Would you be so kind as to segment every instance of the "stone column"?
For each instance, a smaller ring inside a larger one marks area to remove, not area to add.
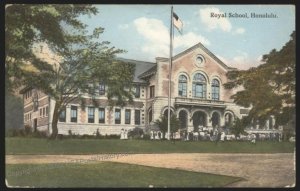
[[[220,125],[221,127],[225,125],[225,117],[226,116],[222,115],[220,117]]]
[[[67,105],[66,108],[66,123],[70,122],[71,114],[71,112],[70,105]]]
[[[256,120],[256,129],[259,129],[259,120]]]
[[[131,109],[131,112],[130,117],[131,117],[130,121],[130,125],[135,125],[135,109]]]
[[[96,124],[100,123],[99,122],[99,111],[98,107],[94,107],[94,116],[95,120],[94,118]]]
[[[120,114],[121,116],[120,125],[125,124],[125,108],[120,108]]]
[[[193,120],[191,115],[193,115],[189,112],[187,115],[187,132],[193,131],[194,127],[193,126]]]
[[[212,117],[212,112],[208,112],[208,115],[206,116],[207,126],[209,128],[213,127],[212,126],[212,119],[211,121]],[[221,117],[220,116],[220,118],[221,118]]]
[[[275,125],[275,121],[276,123],[275,118],[273,115],[271,116],[272,124],[271,129],[274,129]]]
[[[269,129],[269,125],[270,127],[269,120],[270,119],[267,119],[265,125],[265,127],[268,131]]]

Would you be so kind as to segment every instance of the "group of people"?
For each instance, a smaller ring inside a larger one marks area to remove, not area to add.
[[[121,130],[120,139],[124,139],[122,140],[126,139],[124,140],[128,139],[128,131],[125,129],[126,130],[122,129]]]

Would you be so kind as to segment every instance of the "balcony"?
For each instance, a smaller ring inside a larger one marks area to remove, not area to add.
[[[176,97],[175,100],[175,105],[186,105],[199,106],[203,106],[218,107],[225,108],[226,106],[224,101],[214,100],[210,100],[198,98],[192,98],[180,97]]]

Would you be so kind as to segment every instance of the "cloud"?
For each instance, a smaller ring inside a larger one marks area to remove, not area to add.
[[[180,36],[176,36],[174,39],[174,46],[175,48],[180,47],[190,47],[196,44],[196,43],[200,42],[205,45],[210,45],[210,41],[208,40],[204,37],[200,35],[196,35],[195,33],[190,32],[188,33]]]
[[[235,28],[231,23],[228,18],[224,17],[212,17],[212,14],[217,15],[225,14],[221,10],[215,7],[209,7],[207,8],[201,9],[198,11],[198,15],[200,18],[201,22],[205,24],[208,30],[220,29],[225,32],[230,32],[233,34],[241,34],[245,33],[245,29],[240,27],[233,30]]]
[[[149,57],[169,57],[169,45],[170,41],[169,32],[169,28],[165,26],[161,20],[142,17],[133,21],[135,27],[138,33],[145,39],[145,43],[141,48],[141,50],[149,55]],[[176,35],[175,33],[173,48],[188,48],[200,42],[206,45],[210,44],[209,40],[202,36],[189,31],[188,33],[181,35]]]
[[[232,26],[230,22],[227,18],[222,18],[211,17],[211,13],[219,14],[223,14],[225,12],[220,11],[218,8],[212,7],[207,7],[209,8],[200,9],[199,12],[200,19],[206,26],[208,30],[218,29],[219,28],[224,31],[226,32],[230,32],[232,28]]]
[[[164,25],[162,21],[157,19],[151,19],[143,17],[137,19],[133,22],[135,27],[137,31],[146,41],[142,48],[142,51],[149,54],[149,56],[155,57],[158,56],[164,56],[168,55],[169,49],[169,37],[168,28]]]
[[[235,34],[241,34],[245,33],[245,29],[243,28],[238,28],[232,33]]]
[[[231,58],[225,58],[221,56],[217,55],[216,56],[228,66],[236,68],[242,70],[246,70],[250,68],[251,67],[256,67],[262,63],[260,60],[261,56],[255,59],[256,58],[249,58],[248,54],[244,52],[238,51],[238,55],[235,56]]]
[[[127,24],[120,24],[118,27],[119,29],[124,30],[128,29],[129,27],[129,25]]]

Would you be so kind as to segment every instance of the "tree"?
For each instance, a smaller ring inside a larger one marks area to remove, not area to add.
[[[50,53],[54,54],[57,58],[51,61],[40,58],[34,51],[30,51],[30,55],[26,60],[30,62],[31,70],[22,70],[21,74],[23,80],[22,84],[42,91],[55,100],[55,104],[52,122],[52,133],[51,138],[55,138],[58,134],[58,130],[57,126],[59,115],[66,105],[87,93],[93,96],[97,94],[99,83],[105,84],[107,91],[107,97],[111,106],[118,105],[124,106],[128,101],[131,102],[132,100],[131,86],[134,72],[134,65],[116,60],[116,55],[125,51],[110,46],[108,41],[99,42],[99,37],[104,31],[102,27],[95,28],[91,35],[85,31],[86,26],[74,17],[80,14],[94,13],[98,12],[94,7],[88,6],[79,7],[71,5],[61,6],[51,6],[51,14],[61,14],[61,16],[70,17],[67,19],[62,19],[63,24],[54,22],[54,28],[61,29],[62,34],[52,37],[52,42],[46,38],[43,45],[50,48]],[[39,7],[33,6],[29,8],[25,6],[24,10],[36,10],[43,15],[46,8],[49,12],[49,7]],[[23,37],[27,40],[34,46],[39,41],[34,38],[27,39]],[[68,30],[64,29],[68,27]],[[56,42],[58,40],[61,42]]]
[[[291,35],[291,40],[284,45],[280,51],[274,49],[268,54],[264,55],[262,59],[263,63],[257,67],[248,69],[250,70],[234,71],[229,71],[227,75],[229,82],[223,85],[225,88],[230,89],[240,87],[244,90],[239,91],[235,94],[232,97],[235,103],[245,107],[251,107],[249,114],[247,118],[262,121],[266,120],[270,115],[274,115],[276,118],[276,123],[279,125],[284,125],[295,116],[295,47],[296,41],[295,30]],[[248,120],[249,124],[252,120]]]
[[[236,118],[234,122],[233,121],[233,125],[232,123],[229,128],[231,133],[235,135],[237,137],[242,134],[246,134],[246,132],[244,130],[247,125],[248,121],[247,122],[247,118],[243,118],[243,119]]]
[[[8,128],[19,128],[23,127],[23,121],[24,117],[23,112],[23,108],[22,99],[10,93],[7,93],[7,96],[5,96],[5,130],[8,130]]]
[[[163,116],[159,116],[161,117],[155,121],[155,124],[157,124],[159,128],[162,132],[164,138],[165,134],[168,130],[168,117],[164,115],[161,115]],[[180,120],[175,116],[177,115],[171,115],[170,122],[170,127],[171,139],[173,139],[173,135],[171,135],[175,132],[177,132],[180,127]]]
[[[64,47],[67,40],[68,40],[65,35],[65,31],[63,26],[69,26],[77,30],[83,30],[86,26],[76,18],[81,15],[91,15],[97,13],[97,9],[91,5],[52,4],[50,5],[44,4],[37,5],[15,4],[7,4],[5,10],[5,69],[6,73],[5,78],[5,87],[11,91],[22,85],[24,68],[27,62],[30,62],[37,57],[33,52],[33,47],[38,43],[43,42],[48,44],[51,49],[54,50],[58,47]]]

